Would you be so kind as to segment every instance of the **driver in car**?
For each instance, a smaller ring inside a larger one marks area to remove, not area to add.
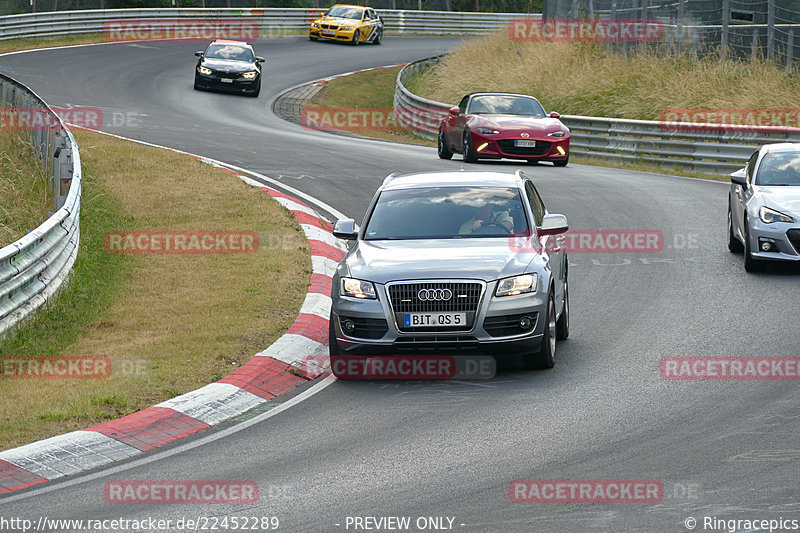
[[[478,232],[483,227],[491,225],[501,225],[505,227],[510,234],[513,228],[513,219],[507,210],[495,210],[491,204],[486,204],[477,208],[475,214],[461,225],[459,231],[460,236]]]

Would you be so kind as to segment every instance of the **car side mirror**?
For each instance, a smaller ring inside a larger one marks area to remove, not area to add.
[[[337,238],[347,240],[355,240],[358,236],[358,231],[355,225],[355,221],[352,219],[341,219],[336,222],[333,231],[333,235]]]
[[[203,57],[204,52],[202,51],[196,51],[194,55],[198,57]]]
[[[748,186],[745,168],[742,168],[730,174],[730,178],[732,183],[739,185],[745,188],[749,187]]]
[[[566,216],[559,214],[548,214],[543,217],[542,224],[537,230],[539,235],[556,235],[568,231],[569,227]]]
[[[561,115],[557,112],[554,111],[550,113],[550,117],[556,119],[560,119]]]
[[[449,115],[454,117],[458,116],[460,112],[460,108],[456,106],[449,108]]]
[[[266,59],[262,57],[258,56],[256,58],[256,62],[258,63],[262,63],[266,61]]]

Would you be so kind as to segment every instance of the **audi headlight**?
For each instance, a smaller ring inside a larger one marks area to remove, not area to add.
[[[496,292],[496,296],[503,296],[516,295],[524,293],[531,293],[536,292],[538,283],[538,276],[535,272],[534,274],[527,274],[503,279],[498,282]]]
[[[478,133],[485,134],[499,134],[499,131],[489,128],[483,127],[479,127],[476,129]]]
[[[248,79],[253,79],[257,76],[257,72],[255,71],[251,71],[243,74],[243,78]]]
[[[200,73],[206,75],[210,75],[212,74],[212,70],[206,67],[202,66],[200,66],[198,70],[199,70]]]
[[[363,299],[376,299],[376,291],[373,283],[352,278],[345,278],[347,277],[341,279],[341,290],[340,294],[343,296],[348,296]]]
[[[770,224],[776,222],[786,222],[793,223],[794,219],[790,216],[765,206],[761,206],[759,213],[760,219],[765,223]]]
[[[567,133],[563,130],[559,130],[547,134],[548,136],[555,137],[564,137],[566,134]]]

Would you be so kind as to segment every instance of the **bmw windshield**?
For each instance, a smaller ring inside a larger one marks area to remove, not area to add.
[[[359,9],[333,6],[326,14],[327,16],[332,17],[344,18],[356,20],[361,20],[363,11]]]
[[[529,225],[519,192],[516,188],[496,187],[428,187],[383,191],[380,196],[366,225],[364,240],[411,239],[439,239],[477,237],[506,237],[510,235],[525,235],[529,233]]]
[[[203,56],[209,59],[218,59],[244,61],[252,62],[254,59],[253,52],[249,49],[234,45],[221,45],[210,45]]]

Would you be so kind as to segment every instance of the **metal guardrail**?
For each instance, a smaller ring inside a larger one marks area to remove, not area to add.
[[[46,103],[28,88],[12,79],[0,74],[0,102],[3,106],[46,113],[48,119],[45,124],[40,123],[28,129],[35,154],[51,180],[55,195],[57,210],[45,222],[19,240],[0,249],[0,336],[22,320],[44,303],[61,285],[68,275],[77,255],[80,234],[79,223],[81,196],[81,168],[78,148],[71,133]]]
[[[571,132],[570,149],[572,153],[618,162],[638,162],[676,167],[682,170],[725,174],[741,168],[760,144],[780,142],[800,142],[800,131],[776,127],[729,126],[714,124],[683,123],[562,115],[561,119]],[[435,140],[438,134],[439,124],[452,105],[425,99],[414,94],[406,88],[409,80],[440,61],[443,56],[436,56],[411,63],[402,69],[397,76],[394,98],[394,111],[399,121],[424,138]]]
[[[298,8],[280,8],[224,9],[175,8],[171,9],[123,9],[62,11],[0,16],[0,40],[23,37],[41,37],[71,34],[99,33],[104,31],[104,25],[110,21],[131,19],[160,21],[172,19],[252,19],[258,23],[261,37],[267,37],[307,30],[309,23],[325,10],[320,9]],[[489,13],[395,10],[376,10],[384,21],[386,34],[403,34],[470,35],[486,33],[498,29],[512,20],[521,16],[537,18],[541,16],[516,13]]]

